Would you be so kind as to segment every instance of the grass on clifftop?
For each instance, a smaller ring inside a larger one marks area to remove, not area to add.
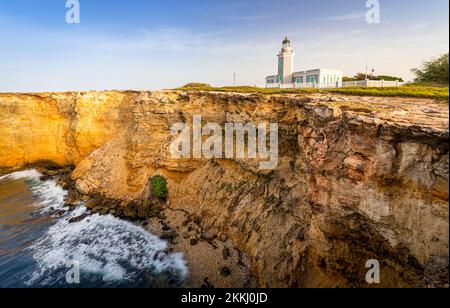
[[[300,94],[329,93],[364,96],[401,97],[428,98],[442,100],[449,100],[449,86],[435,86],[411,84],[400,87],[379,88],[371,87],[355,87],[331,89],[278,89],[276,88],[272,89],[252,87],[247,86],[241,87],[222,87],[202,86],[198,87],[186,86],[177,89],[179,90],[192,91],[206,91],[227,92],[250,93],[254,93],[270,95],[275,94]]]

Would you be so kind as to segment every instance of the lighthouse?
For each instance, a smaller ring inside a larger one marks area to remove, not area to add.
[[[266,76],[266,87],[271,88],[305,88],[328,87],[342,87],[343,75],[342,70],[328,69],[322,69],[322,68],[298,71],[294,71],[294,58],[295,54],[292,49],[291,42],[287,36],[283,41],[281,50],[278,54],[278,73],[275,75]]]
[[[278,56],[278,82],[282,84],[291,84],[293,79],[294,59],[295,54],[292,49],[290,40],[286,37],[282,43],[282,48]]]

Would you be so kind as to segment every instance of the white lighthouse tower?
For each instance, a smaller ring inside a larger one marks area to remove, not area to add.
[[[290,40],[286,37],[282,43],[282,48],[278,56],[278,82],[282,84],[291,84],[293,80],[293,74],[294,58],[295,54],[292,49]]]
[[[266,77],[266,87],[271,88],[305,88],[328,87],[342,87],[343,75],[342,70],[328,69],[321,69],[323,68],[298,71],[294,71],[294,58],[295,54],[291,46],[291,41],[286,37],[282,43],[282,48],[278,55],[278,74],[272,75]]]

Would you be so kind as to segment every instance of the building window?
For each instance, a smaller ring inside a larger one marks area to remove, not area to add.
[[[280,58],[278,62],[278,71],[279,75],[282,75],[283,73],[283,68],[284,70],[283,65],[283,59]]]

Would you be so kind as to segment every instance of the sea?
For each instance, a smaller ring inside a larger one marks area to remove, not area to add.
[[[139,224],[114,217],[110,215],[103,216],[91,213],[83,206],[72,208],[65,207],[64,200],[68,193],[53,180],[45,179],[37,170],[28,170],[0,176],[0,288],[175,288],[182,287],[188,277],[188,268],[183,254],[169,252],[167,243],[148,231]]]

